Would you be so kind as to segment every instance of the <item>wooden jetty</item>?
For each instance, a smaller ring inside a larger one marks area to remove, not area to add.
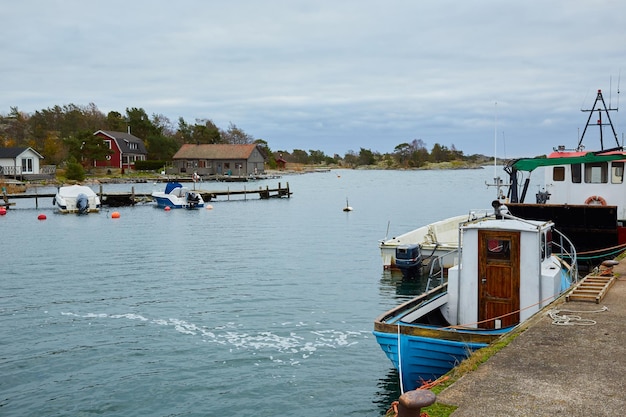
[[[255,189],[248,189],[244,186],[243,190],[231,190],[229,186],[226,190],[222,190],[210,191],[198,189],[192,190],[200,194],[205,202],[214,201],[220,198],[225,198],[230,201],[231,196],[242,196],[245,201],[249,195],[258,195],[260,199],[281,198],[290,198],[291,194],[288,181],[284,187],[279,182],[277,188],[271,188],[268,186]],[[112,207],[129,206],[139,203],[144,203],[153,201],[151,194],[141,193],[135,192],[135,188],[133,185],[130,192],[103,192],[103,188],[100,184],[98,194],[103,205]],[[9,194],[3,192],[2,200],[0,200],[0,205],[8,208],[16,203],[9,200],[30,198],[34,200],[37,208],[39,198],[54,198],[57,193],[31,193]]]

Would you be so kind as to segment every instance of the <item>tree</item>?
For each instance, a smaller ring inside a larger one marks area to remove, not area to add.
[[[294,149],[292,153],[292,156],[294,160],[294,162],[298,163],[305,164],[309,163],[309,156],[306,151],[298,149]]]
[[[65,139],[64,142],[67,147],[70,157],[76,161],[80,161],[85,166],[92,166],[93,161],[106,159],[104,158],[114,152],[104,143],[104,141],[101,137],[93,135],[93,133],[89,131],[82,131],[73,136]]]
[[[178,131],[176,135],[179,139],[179,143],[214,144],[223,143],[220,131],[212,121],[208,119],[197,119],[195,125],[190,125],[181,117],[179,121]]]
[[[226,132],[221,132],[222,139],[227,143],[234,144],[249,144],[254,141],[254,137],[246,133],[241,129],[231,122]]]
[[[309,150],[309,159],[310,163],[315,164],[322,164],[327,158],[323,151],[319,150]]]
[[[360,165],[372,165],[376,164],[376,159],[373,152],[369,149],[360,148],[360,150],[357,163]]]

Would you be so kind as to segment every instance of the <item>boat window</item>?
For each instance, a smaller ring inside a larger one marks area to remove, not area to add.
[[[611,182],[616,184],[620,184],[623,183],[624,167],[624,162],[614,162],[612,163],[611,174]]]
[[[606,162],[600,162],[596,163],[589,163],[585,164],[585,178],[584,176],[585,183],[607,183],[608,179],[608,167]]]
[[[572,183],[581,183],[582,181],[581,168],[581,164],[572,164],[571,167]]]
[[[541,240],[540,244],[541,248],[541,258],[542,260],[545,259],[546,249],[546,238],[545,234],[542,233],[541,236]]]
[[[550,230],[547,230],[545,235],[546,237],[546,258],[550,257],[552,254],[552,229],[548,229]]]
[[[488,239],[487,244],[487,259],[492,259],[505,260],[510,259],[510,241],[505,239]]]
[[[553,168],[553,181],[564,181],[565,179],[565,167],[558,166]]]

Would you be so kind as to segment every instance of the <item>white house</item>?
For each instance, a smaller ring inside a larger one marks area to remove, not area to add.
[[[0,148],[0,175],[15,177],[20,176],[36,175],[40,173],[40,161],[44,159],[44,157],[33,149],[29,147],[12,147],[8,148]]]

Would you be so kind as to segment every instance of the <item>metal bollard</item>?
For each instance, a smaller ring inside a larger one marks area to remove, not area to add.
[[[398,402],[398,412],[396,417],[419,417],[421,413],[421,408],[431,405],[436,401],[436,396],[433,392],[424,389],[420,389],[407,392],[401,395]]]

